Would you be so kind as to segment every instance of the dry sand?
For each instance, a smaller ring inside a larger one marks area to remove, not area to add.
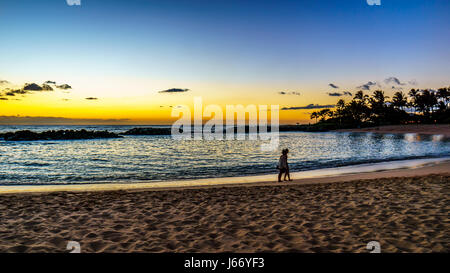
[[[450,252],[450,201],[450,163],[443,163],[438,166],[425,167],[413,170],[399,170],[279,184],[214,187],[191,189],[139,191],[64,192],[29,194],[0,194],[0,252],[66,252],[67,241],[79,241],[82,252],[309,252],[368,252],[365,245],[372,240],[380,242],[382,252]],[[359,178],[374,178],[370,180],[354,180]],[[414,173],[423,176],[411,177]],[[406,175],[410,177],[392,178]]]
[[[434,125],[430,124],[429,125],[425,124],[419,125],[415,125],[402,125],[382,126],[365,128],[357,129],[342,129],[336,131],[343,132],[362,132],[385,133],[399,134],[410,133],[414,133],[428,135],[442,135],[446,137],[450,137],[450,124],[438,124]]]

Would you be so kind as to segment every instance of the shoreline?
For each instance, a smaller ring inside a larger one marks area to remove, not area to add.
[[[271,174],[235,177],[206,178],[202,179],[171,181],[149,182],[110,183],[58,185],[54,184],[50,185],[8,185],[0,186],[0,196],[13,194],[48,194],[54,192],[81,192],[116,191],[160,191],[213,188],[228,187],[274,186],[287,184],[292,185],[304,185],[350,181],[364,179],[371,179],[401,177],[408,177],[420,175],[441,174],[450,174],[450,157],[444,157],[442,158],[412,159],[408,160],[389,161],[376,163],[371,163],[332,168],[328,168],[291,173],[292,181],[280,183],[276,181],[277,173]]]
[[[363,128],[343,129],[334,130],[331,132],[364,132],[369,133],[392,134],[407,134],[430,135],[441,135],[446,138],[450,138],[450,124],[410,124],[408,125],[393,125],[379,126]]]

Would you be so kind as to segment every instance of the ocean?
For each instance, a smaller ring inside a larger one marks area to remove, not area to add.
[[[352,133],[325,132],[321,133],[293,132],[281,132],[279,150],[270,152],[262,151],[260,147],[262,141],[246,140],[174,140],[169,136],[126,136],[116,139],[25,141],[0,141],[0,185],[42,185],[149,182],[210,178],[260,175],[277,173],[276,167],[281,149],[289,148],[289,164],[292,172],[308,171],[329,168],[414,159],[438,158],[450,156],[450,142],[438,136],[420,136],[396,134]],[[117,133],[140,126],[0,126],[0,132],[23,130],[41,131],[67,129],[106,130]]]

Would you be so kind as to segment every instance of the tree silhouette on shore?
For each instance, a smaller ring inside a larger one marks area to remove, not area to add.
[[[338,101],[334,110],[328,108],[315,112],[311,112],[310,118],[316,120],[316,125],[331,125],[335,127],[354,127],[376,125],[383,125],[417,123],[450,123],[450,109],[449,105],[450,99],[450,87],[436,90],[425,89],[421,90],[415,89],[411,89],[407,95],[401,91],[395,92],[391,100],[382,90],[375,90],[370,96],[361,91],[357,92],[351,101],[345,102],[342,98]]]

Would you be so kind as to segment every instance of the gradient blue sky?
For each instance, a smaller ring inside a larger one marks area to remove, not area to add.
[[[448,49],[450,42],[450,0],[381,0],[381,6],[370,6],[363,0],[328,1],[324,0],[298,1],[218,1],[214,0],[108,1],[81,0],[82,6],[68,6],[65,0],[33,1],[16,0],[1,0],[0,5],[0,79],[18,83],[51,80],[68,83],[74,87],[70,99],[74,100],[92,96],[102,99],[97,103],[112,107],[129,98],[129,108],[137,100],[160,106],[191,100],[194,95],[202,96],[211,103],[278,103],[282,106],[335,103],[336,99],[325,94],[334,91],[327,84],[333,83],[345,90],[354,92],[358,86],[369,81],[383,82],[385,78],[395,76],[405,83],[414,79],[419,83],[416,87],[433,88],[450,85],[450,54]],[[156,91],[174,87],[189,88],[192,92],[176,97],[164,97]],[[278,91],[298,91],[303,95],[289,98],[278,95]],[[108,110],[108,117],[124,117],[122,112],[118,114]],[[42,110],[55,114],[56,110],[50,106]],[[25,107],[23,112],[0,114],[27,114]],[[73,110],[68,116],[76,117]]]

